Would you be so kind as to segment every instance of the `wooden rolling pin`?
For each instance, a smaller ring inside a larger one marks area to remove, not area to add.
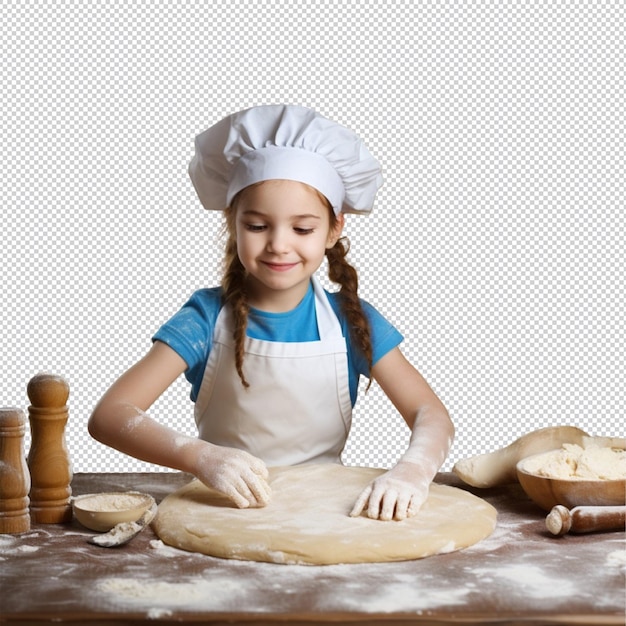
[[[560,536],[568,532],[585,533],[624,529],[626,522],[626,506],[578,506],[570,510],[562,505],[555,505],[546,518],[546,527],[553,535]]]

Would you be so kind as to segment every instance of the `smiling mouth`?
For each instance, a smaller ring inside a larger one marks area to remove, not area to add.
[[[296,263],[279,263],[263,262],[264,265],[269,269],[273,271],[281,272],[285,272],[291,269],[297,265]]]

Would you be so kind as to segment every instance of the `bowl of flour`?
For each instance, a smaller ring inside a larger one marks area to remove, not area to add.
[[[626,449],[597,445],[591,439],[582,446],[574,444],[564,444],[561,448],[528,457],[518,462],[516,470],[519,482],[528,496],[543,509],[549,511],[558,504],[571,508],[578,506],[591,506],[622,505],[626,503]]]
[[[110,492],[84,495],[73,498],[74,517],[86,528],[106,533],[119,523],[137,521],[143,513],[151,507],[154,501],[153,497],[146,493],[132,492]]]

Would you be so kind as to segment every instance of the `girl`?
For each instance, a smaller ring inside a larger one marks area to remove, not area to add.
[[[417,513],[427,496],[429,485],[449,452],[454,430],[445,408],[418,372],[405,359],[398,347],[403,337],[372,307],[358,298],[356,270],[346,261],[347,249],[341,237],[345,213],[369,213],[382,180],[379,165],[354,133],[303,106],[259,106],[230,116],[197,137],[189,172],[202,204],[209,209],[224,209],[228,236],[222,287],[197,291],[185,306],[155,334],[151,351],[113,384],[90,415],[89,432],[98,440],[142,460],[189,472],[208,486],[226,494],[237,507],[263,507],[271,497],[266,466],[338,462],[349,432],[360,374],[376,380],[412,430],[409,447],[397,464],[367,487],[354,504],[351,515],[367,514],[371,519],[400,520]],[[149,417],[145,412],[182,372],[191,383],[199,438],[182,436]],[[341,286],[338,294],[324,291],[314,275],[326,255],[330,278]]]

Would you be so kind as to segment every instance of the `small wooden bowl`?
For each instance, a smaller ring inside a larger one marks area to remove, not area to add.
[[[562,505],[570,509],[579,506],[610,506],[626,504],[626,479],[608,480],[573,479],[558,479],[534,474],[524,469],[525,462],[534,457],[528,457],[519,462],[516,467],[518,479],[524,491],[530,499],[546,511],[551,511],[554,506]]]
[[[87,494],[73,498],[73,508],[76,519],[86,528],[106,533],[119,523],[136,521],[154,502],[154,498],[147,494],[136,492],[108,492],[110,493]]]

